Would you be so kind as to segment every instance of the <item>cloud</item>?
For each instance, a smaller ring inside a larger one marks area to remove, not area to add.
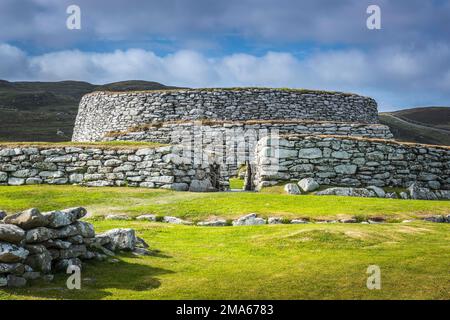
[[[321,50],[309,52],[305,57],[299,58],[287,52],[268,52],[259,56],[242,53],[222,56],[213,58],[196,51],[182,50],[166,55],[158,55],[149,50],[137,49],[117,50],[110,52],[85,52],[78,50],[64,50],[30,57],[16,47],[6,44],[0,44],[0,77],[12,80],[38,80],[43,81],[76,80],[103,83],[133,79],[151,80],[173,85],[193,87],[244,86],[297,87],[356,92],[362,94],[373,96],[385,107],[402,106],[421,104],[448,104],[450,97],[450,46],[443,44],[439,44],[420,49],[414,48],[391,47],[373,51],[365,51],[354,49]]]
[[[353,44],[370,46],[391,45],[398,43],[423,43],[447,41],[450,27],[450,1],[398,0],[394,1],[382,0],[318,0],[235,0],[221,1],[199,0],[194,1],[178,0],[152,0],[148,1],[134,0],[76,0],[82,12],[82,31],[69,31],[66,27],[66,8],[74,2],[70,0],[30,0],[26,1],[2,0],[0,4],[0,42],[23,41],[50,48],[65,48],[69,45],[90,44],[100,41],[153,41],[161,38],[172,42],[179,48],[197,49],[196,44],[202,45],[209,42],[218,42],[229,37],[236,37],[243,41],[273,45],[281,43],[297,43],[301,41],[309,41],[321,44]],[[371,4],[376,4],[381,7],[382,19],[382,30],[372,32],[366,28],[366,7]]]

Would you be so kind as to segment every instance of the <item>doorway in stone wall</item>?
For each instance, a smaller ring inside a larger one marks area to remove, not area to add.
[[[222,186],[221,179],[222,181],[221,174],[220,165],[216,163],[214,163],[209,166],[210,176],[211,185],[215,190],[222,191]]]
[[[253,191],[255,190],[254,181],[254,172],[253,167],[249,160],[246,160],[245,163],[245,171],[244,182],[244,186],[243,190],[246,191]]]

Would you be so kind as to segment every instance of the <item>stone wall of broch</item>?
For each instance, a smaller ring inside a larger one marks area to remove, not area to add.
[[[186,155],[180,147],[174,146],[167,146],[156,148],[132,148],[128,149],[73,147],[50,148],[42,147],[0,147],[0,185],[57,184],[79,184],[87,186],[129,186],[180,190],[203,191],[226,188],[227,182],[227,176],[220,177],[222,173],[215,168],[203,163],[195,164],[190,155]]]
[[[244,88],[240,89],[208,89],[121,93],[98,92],[87,95],[82,99],[73,137],[73,141],[112,140],[146,141],[172,144],[170,146],[150,149],[73,148],[69,147],[54,149],[30,147],[0,147],[0,184],[15,185],[41,183],[63,184],[73,183],[91,186],[132,186],[197,191],[224,190],[228,189],[228,177],[235,174],[240,165],[248,160],[253,168],[253,180],[259,187],[282,181],[314,177],[321,185],[354,186],[392,186],[407,187],[413,183],[434,190],[449,190],[449,148],[406,144],[393,141],[389,128],[378,123],[376,102],[372,99],[352,94],[298,90]],[[279,141],[278,151],[274,145],[267,147],[267,141]],[[280,155],[274,172],[273,153]]]
[[[105,136],[103,140],[112,141],[145,141],[181,145],[185,148],[192,148],[200,144],[203,149],[198,151],[207,154],[209,159],[222,165],[230,176],[236,175],[238,169],[248,160],[254,162],[256,143],[262,138],[268,136],[292,133],[299,134],[336,134],[346,136],[354,136],[383,138],[387,139],[392,138],[392,134],[387,126],[379,124],[368,124],[358,123],[300,120],[294,121],[290,120],[276,121],[267,120],[235,121],[209,121],[192,121],[155,123],[134,127],[122,132],[111,132]]]
[[[73,137],[74,141],[100,141],[108,132],[126,130],[137,125],[155,122],[165,122],[177,120],[197,120],[201,119],[246,121],[247,120],[265,120],[269,119],[290,120],[294,119],[370,123],[378,123],[377,106],[373,99],[352,94],[328,92],[320,92],[308,90],[297,90],[242,88],[244,89],[207,89],[139,92],[125,93],[97,92],[84,96],[80,103],[79,112],[76,120]]]
[[[326,185],[351,186],[408,187],[414,183],[433,190],[450,190],[450,147],[400,143],[386,140],[336,136],[312,136],[288,135],[280,138],[274,148],[270,139],[262,139],[258,144],[256,154],[256,184],[261,186],[274,184],[281,180],[298,180],[308,177],[314,178],[318,183]]]

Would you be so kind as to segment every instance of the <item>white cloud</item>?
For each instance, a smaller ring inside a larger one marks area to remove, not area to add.
[[[103,83],[133,79],[157,81],[165,84],[192,87],[243,86],[298,87],[357,92],[373,96],[388,106],[399,104],[443,104],[442,99],[450,99],[450,48],[445,45],[437,45],[420,50],[413,48],[406,49],[396,47],[366,52],[357,49],[321,51],[313,52],[301,59],[287,52],[268,52],[261,56],[245,54],[233,54],[221,57],[212,58],[195,51],[183,50],[170,54],[160,56],[151,51],[139,49],[118,50],[104,53],[84,52],[77,50],[61,51],[35,56],[28,56],[21,50],[11,45],[0,44],[0,78],[11,80],[39,80],[43,81],[76,80],[88,81],[94,83]]]

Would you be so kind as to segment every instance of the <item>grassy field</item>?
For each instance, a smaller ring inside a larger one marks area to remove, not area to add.
[[[0,187],[0,208],[9,212],[14,212],[32,207],[36,207],[43,211],[52,210],[75,206],[85,206],[92,216],[99,215],[123,213],[134,216],[151,213],[159,215],[168,215],[181,217],[195,221],[214,216],[218,216],[228,219],[235,218],[248,213],[257,213],[265,217],[274,216],[282,216],[286,218],[341,218],[355,216],[382,216],[392,219],[413,218],[436,214],[450,214],[450,201],[429,201],[347,197],[303,195],[298,196],[279,194],[281,187],[269,188],[260,193],[244,192],[196,193],[171,191],[156,189],[130,188],[91,188],[76,186],[63,186],[39,185],[38,186]]]
[[[450,299],[450,276],[449,272],[450,250],[450,225],[421,222],[374,225],[350,224],[271,225],[248,227],[225,227],[221,228],[182,226],[143,222],[93,221],[97,230],[101,231],[117,227],[131,227],[150,244],[153,254],[145,257],[139,257],[128,254],[119,255],[119,263],[86,263],[82,275],[82,289],[71,291],[65,288],[66,274],[59,274],[52,283],[35,282],[31,287],[12,290],[0,290],[0,299],[213,299]],[[381,290],[368,290],[366,286],[368,265],[379,265],[381,272]]]
[[[82,290],[71,291],[65,288],[66,274],[58,274],[52,283],[36,281],[26,288],[0,290],[0,300],[25,299],[450,299],[450,225],[424,222],[372,224],[334,224],[272,225],[245,227],[208,227],[184,226],[136,221],[106,221],[95,216],[112,213],[173,215],[198,221],[213,216],[234,218],[253,211],[265,216],[325,218],[361,215],[368,216],[386,216],[391,220],[434,214],[450,214],[450,201],[423,201],[302,195],[296,196],[280,194],[281,187],[275,187],[260,193],[192,193],[132,188],[88,188],[72,186],[24,186],[20,187],[0,187],[0,208],[12,212],[35,206],[43,211],[83,205],[94,215],[87,219],[94,224],[97,232],[119,227],[133,228],[149,243],[152,255],[143,257],[130,254],[119,254],[117,262],[87,262],[82,272]],[[376,264],[381,268],[382,290],[367,290],[367,266]]]

